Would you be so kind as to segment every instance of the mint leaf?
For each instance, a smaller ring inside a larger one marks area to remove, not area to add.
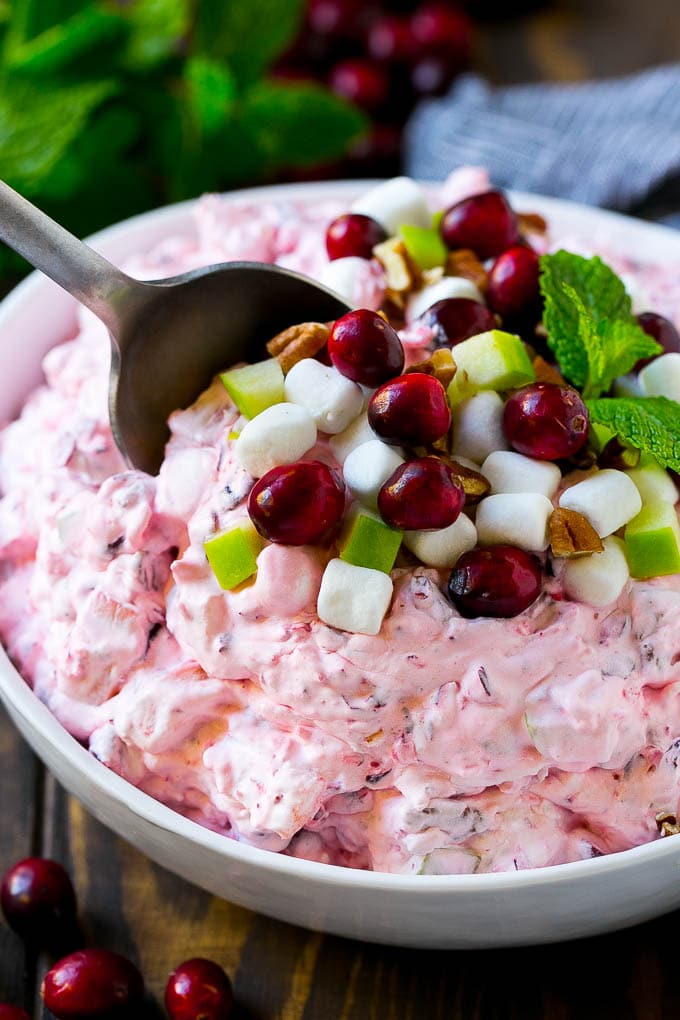
[[[124,56],[125,64],[133,70],[146,70],[161,64],[167,59],[177,54],[183,38],[189,33],[192,19],[192,7],[191,0],[134,0],[131,4],[122,8],[131,28],[131,34]]]
[[[305,6],[304,0],[205,0],[197,5],[196,46],[198,51],[228,63],[240,81],[247,83],[256,80],[293,40],[300,27]]]
[[[187,85],[187,94],[189,110],[198,129],[201,134],[212,135],[221,128],[236,100],[237,90],[235,78],[229,68],[221,62],[200,55],[189,58],[186,63],[184,73]]]
[[[645,397],[641,398],[604,398],[586,401],[591,422],[607,426],[623,440],[643,452],[651,454],[663,466],[680,472],[680,404],[665,397]]]
[[[113,44],[125,34],[126,28],[124,21],[119,15],[110,13],[90,5],[60,24],[54,25],[28,41],[13,45],[8,45],[5,56],[5,65],[8,70],[37,76],[72,69],[78,58],[104,44]]]

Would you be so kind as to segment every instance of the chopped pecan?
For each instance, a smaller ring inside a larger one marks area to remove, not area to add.
[[[327,341],[330,330],[327,324],[316,322],[304,322],[290,327],[278,334],[269,341],[266,346],[268,352],[277,359],[285,375],[296,363],[306,358],[314,357],[321,349]]]
[[[556,366],[552,365],[541,356],[537,354],[533,359],[532,363],[536,376],[537,382],[544,382],[555,383],[559,385],[565,385],[564,378]]]
[[[431,455],[435,455],[446,461],[457,477],[465,492],[466,500],[466,505],[475,505],[490,492],[490,483],[484,475],[460,463],[453,457],[447,454],[441,440],[433,443],[427,452]]]
[[[564,508],[557,508],[552,513],[548,521],[548,536],[553,555],[560,558],[576,558],[604,551],[604,547],[600,537],[585,516],[573,510]]]
[[[463,277],[475,283],[479,290],[484,292],[487,285],[487,272],[475,253],[471,250],[465,249],[459,249],[448,253],[446,271],[446,275]]]
[[[655,817],[661,836],[666,836],[675,835],[680,833],[680,827],[676,815],[668,812],[661,812]]]
[[[414,372],[419,372],[432,375],[440,381],[446,389],[456,373],[456,366],[450,349],[442,347],[435,350],[427,360],[413,364],[406,371],[407,373]]]
[[[521,233],[526,234],[538,234],[545,235],[547,232],[547,221],[539,214],[531,212],[527,213],[518,213],[517,216]]]
[[[388,298],[399,307],[403,308],[405,304],[405,297],[417,285],[417,274],[408,257],[405,245],[400,239],[394,237],[374,247],[373,253],[383,266],[385,273],[386,293]]]

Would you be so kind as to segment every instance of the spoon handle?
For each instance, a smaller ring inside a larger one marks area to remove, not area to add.
[[[131,296],[143,286],[124,274],[105,259],[0,180],[0,239],[87,307],[104,322],[112,333],[117,334],[120,318],[117,309],[129,304]]]

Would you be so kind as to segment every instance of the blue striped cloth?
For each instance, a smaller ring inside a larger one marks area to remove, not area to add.
[[[476,74],[460,77],[446,97],[425,101],[417,108],[407,126],[405,138],[405,171],[416,178],[442,180],[453,168],[463,165],[486,165],[495,185],[562,197],[645,216],[680,227],[680,63],[617,79],[564,85],[538,84],[493,88]]]

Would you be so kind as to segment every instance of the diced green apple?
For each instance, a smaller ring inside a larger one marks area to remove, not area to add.
[[[410,225],[401,225],[399,230],[408,254],[413,261],[420,270],[426,270],[445,265],[448,253],[447,249],[438,230]]]
[[[340,559],[354,565],[382,571],[388,575],[393,566],[402,541],[402,532],[389,527],[377,517],[361,511],[357,513],[348,523],[340,539]]]
[[[284,401],[284,376],[278,361],[273,358],[227,371],[219,377],[237,408],[246,418],[251,419],[270,406]]]
[[[457,371],[447,391],[450,402],[454,405],[482,390],[502,391],[519,387],[535,380],[535,372],[525,347],[518,336],[496,329],[472,337],[456,345],[453,350]]]
[[[250,521],[245,521],[232,529],[216,534],[204,542],[205,552],[218,582],[223,589],[228,590],[236,587],[255,573],[257,569],[256,558],[264,545],[261,538]]]
[[[670,502],[656,502],[644,506],[638,515],[627,524],[624,535],[626,555],[631,575],[636,578],[640,579],[671,574],[680,572],[680,527],[675,507]]]

